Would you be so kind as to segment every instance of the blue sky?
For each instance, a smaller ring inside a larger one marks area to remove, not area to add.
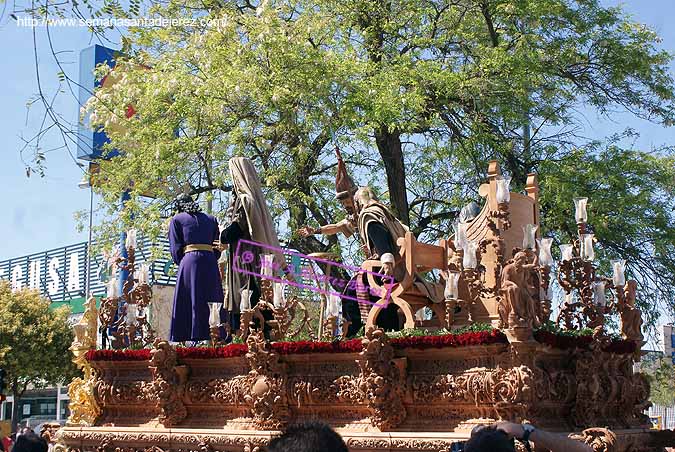
[[[5,12],[0,18],[0,71],[4,85],[0,93],[0,135],[2,139],[0,150],[0,180],[2,184],[0,235],[4,239],[0,251],[0,260],[86,240],[86,232],[77,233],[73,216],[74,212],[88,209],[88,192],[77,187],[82,175],[74,160],[63,150],[52,152],[47,155],[47,176],[26,178],[24,165],[19,152],[22,146],[21,135],[28,136],[37,129],[41,117],[36,114],[27,115],[26,104],[37,90],[32,30],[18,26]],[[597,117],[593,114],[585,116],[585,136],[599,139],[630,126],[642,134],[636,145],[644,149],[675,143],[675,128],[668,129],[636,119],[629,114],[617,113],[609,120]],[[675,22],[675,11],[671,0],[634,0],[622,3],[634,19],[655,29],[663,39],[662,47],[675,53],[675,29],[669,25]],[[92,44],[90,36],[84,28],[52,28],[55,51],[68,51],[61,57],[71,63],[66,66],[66,72],[76,79],[79,50]],[[44,30],[38,29],[39,65],[46,91],[50,93],[54,91],[58,71],[44,37]],[[59,97],[58,110],[65,117],[75,122],[79,108],[75,99],[67,93]],[[44,150],[60,145],[56,133],[43,143]],[[613,5],[618,2],[608,0],[602,3]]]

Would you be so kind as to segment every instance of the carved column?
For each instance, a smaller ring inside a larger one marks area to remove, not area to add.
[[[271,350],[270,343],[265,340],[262,330],[253,332],[247,337],[248,352],[246,356],[251,368],[249,374],[250,384],[248,392],[244,397],[247,402],[252,405],[252,410],[254,414],[254,422],[259,429],[281,429],[286,423],[288,418],[287,377],[285,365],[280,361],[280,356]]]
[[[153,345],[149,366],[153,380],[144,387],[144,391],[151,400],[155,400],[156,407],[159,411],[158,421],[167,428],[178,424],[186,418],[187,410],[183,402],[183,396],[187,380],[188,372],[187,366],[177,366],[176,350],[169,342],[157,339]]]
[[[367,337],[363,341],[363,350],[356,361],[360,368],[360,374],[358,386],[366,401],[371,412],[371,423],[382,431],[396,427],[404,421],[407,415],[403,402],[405,382],[405,361],[398,361],[394,359],[394,351],[387,337],[382,330],[375,330],[367,333]]]

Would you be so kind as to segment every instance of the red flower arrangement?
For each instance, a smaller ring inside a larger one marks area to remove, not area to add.
[[[559,349],[566,350],[578,348],[584,350],[588,350],[593,341],[593,337],[589,335],[577,336],[558,334],[548,331],[542,330],[534,331],[534,339],[541,343]],[[625,340],[615,340],[601,350],[606,352],[618,354],[625,354],[634,353],[637,348],[637,344],[633,341]]]
[[[237,344],[230,344],[226,346],[213,348],[214,347],[182,347],[176,349],[178,359],[188,358],[193,359],[207,359],[224,358],[237,357],[245,355],[248,349],[246,344],[239,343]]]
[[[363,348],[361,339],[350,339],[352,340],[328,342],[301,341],[293,342],[278,342],[272,343],[272,349],[282,355],[317,353],[353,353],[362,351]]]
[[[412,348],[421,349],[468,346],[485,345],[499,343],[508,343],[507,337],[500,330],[494,329],[490,331],[468,332],[457,334],[450,334],[434,336],[416,336],[397,338],[391,340],[392,346],[397,349]]]
[[[86,353],[85,358],[89,361],[145,361],[150,359],[150,349],[141,349],[139,350],[91,350]]]

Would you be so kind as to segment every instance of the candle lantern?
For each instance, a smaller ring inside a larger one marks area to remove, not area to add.
[[[511,177],[498,177],[496,180],[497,187],[496,188],[496,200],[498,204],[508,203],[510,200],[510,187]]]
[[[286,302],[284,292],[284,283],[274,282],[273,285],[273,303],[275,308],[280,308],[285,306]]]
[[[461,273],[457,271],[448,271],[445,287],[444,296],[446,300],[454,300],[458,299],[458,285]]]
[[[240,311],[246,310],[250,310],[251,309],[250,298],[251,300],[252,291],[249,289],[242,289],[241,292]]]
[[[594,252],[593,243],[594,234],[581,234],[581,241],[582,257],[584,260],[591,261],[593,260],[595,256]]]
[[[536,246],[536,233],[538,226],[531,224],[527,224],[522,227],[523,231],[523,249],[527,249],[534,250]]]
[[[455,247],[457,250],[465,248],[467,242],[466,233],[466,223],[457,222],[452,226],[455,230],[455,234],[454,243]]]
[[[551,266],[553,263],[553,258],[551,252],[551,248],[553,240],[552,238],[544,238],[539,240],[539,264],[543,266]]]
[[[128,230],[126,235],[125,246],[128,248],[137,248],[137,233],[136,229],[132,229]]]
[[[126,311],[126,325],[129,326],[134,325],[136,321],[137,317],[137,306],[134,304],[127,304]]]
[[[209,303],[209,307],[210,311],[209,316],[209,326],[212,328],[220,326],[220,311],[222,304],[217,302],[215,303]]]
[[[274,255],[270,254],[263,254],[262,257],[262,269],[261,274],[265,277],[272,277],[274,273],[273,262],[274,264]]]
[[[463,262],[463,267],[466,269],[475,269],[477,265],[477,244],[473,241],[468,241],[464,249]]]
[[[611,262],[613,270],[613,283],[615,287],[622,287],[626,284],[625,273],[625,268],[626,260],[612,260]]]
[[[561,256],[561,260],[564,261],[568,261],[573,259],[573,246],[570,244],[563,244],[561,245],[560,246]]]
[[[575,208],[575,219],[578,224],[587,222],[587,204],[588,198],[584,197],[578,197],[574,198]]]

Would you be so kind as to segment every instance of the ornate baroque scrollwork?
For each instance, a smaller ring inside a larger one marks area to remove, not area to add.
[[[383,431],[397,426],[405,419],[407,414],[403,403],[405,376],[394,360],[394,351],[382,329],[367,332],[367,336],[363,341],[363,350],[359,355],[357,362],[361,371],[358,384],[359,390],[367,401],[371,414],[371,423]]]
[[[248,393],[244,397],[247,402],[252,405],[252,410],[254,414],[254,421],[257,427],[263,429],[277,429],[282,427],[286,422],[288,414],[287,379],[285,366],[280,361],[279,355],[271,350],[270,343],[265,340],[262,330],[251,332],[247,339],[248,350],[246,357],[251,368],[248,376],[250,384]]]
[[[181,422],[187,415],[187,410],[182,400],[187,380],[188,366],[177,366],[176,350],[168,342],[157,339],[153,345],[149,366],[153,381],[144,385],[143,391],[148,398],[155,401],[156,406],[160,412],[158,420],[164,427],[168,428]]]
[[[83,378],[75,377],[69,385],[68,391],[70,402],[70,417],[67,421],[68,425],[91,426],[101,414],[101,407],[97,404],[94,394],[96,379],[95,372],[90,365],[85,356],[88,351],[96,347],[97,335],[97,324],[98,316],[95,297],[90,296],[85,305],[85,311],[80,321],[74,327],[75,338],[70,348],[74,356],[73,361],[84,373]]]

